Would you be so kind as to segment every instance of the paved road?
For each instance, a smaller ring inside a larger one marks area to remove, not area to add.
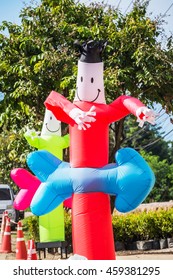
[[[117,260],[173,260],[173,248],[165,248],[167,249],[157,250],[141,251],[127,251],[127,255],[126,252],[125,250],[122,254],[121,251],[117,252]]]
[[[117,256],[116,260],[173,260],[173,253],[171,254],[167,254],[163,253],[165,254],[145,254],[133,255],[121,256]]]
[[[137,252],[135,253],[131,251],[131,254],[129,251],[125,252],[117,252],[116,260],[173,260],[173,249],[165,249],[163,250],[152,251],[142,252]],[[14,250],[12,251],[14,252],[6,254],[0,253],[0,260],[14,260],[16,257]],[[53,256],[50,254],[48,254],[46,259],[50,259],[48,260],[55,259],[53,260],[57,259],[57,256]],[[58,260],[60,258],[59,254],[58,256]]]

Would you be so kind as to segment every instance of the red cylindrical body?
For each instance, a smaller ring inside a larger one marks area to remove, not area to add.
[[[119,120],[131,113],[135,115],[138,108],[144,106],[138,99],[128,96],[121,96],[109,105],[83,101],[76,101],[72,103],[58,93],[52,92],[45,102],[47,109],[51,110],[57,119],[67,123],[70,125],[70,166],[76,168],[85,167],[98,168],[102,167],[108,163],[109,139],[109,124]],[[101,193],[76,194],[73,195],[72,216],[73,246],[74,254],[78,254],[93,260],[115,260],[115,252],[111,216],[109,196]],[[96,121],[91,123],[91,127],[85,130],[79,130],[77,124],[69,116],[70,112],[74,109],[78,108],[85,112],[89,111],[94,104],[96,115]]]
[[[78,254],[84,256],[90,260],[115,260],[116,257],[115,252],[112,224],[110,205],[110,200],[109,196],[103,193],[89,193],[85,194],[73,194],[72,215],[72,228],[73,246],[73,250],[74,254]]]

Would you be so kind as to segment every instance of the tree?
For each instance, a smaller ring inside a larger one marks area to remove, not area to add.
[[[124,130],[124,140],[121,147],[131,147],[135,149],[144,157],[151,167],[154,172],[156,179],[155,185],[153,189],[145,201],[145,202],[162,201],[168,201],[172,199],[173,195],[173,175],[172,170],[173,166],[172,149],[172,142],[168,142],[163,139],[158,126],[152,126],[146,123],[143,128],[137,127],[134,123],[136,122],[135,118],[128,117],[125,121]]]
[[[153,189],[149,195],[146,200],[146,202],[161,201],[167,201],[172,200],[173,194],[173,164],[170,165],[168,161],[166,159],[162,160],[160,160],[159,156],[154,155],[154,157],[151,153],[147,153],[141,150],[141,154],[149,164],[151,167],[155,175],[156,179],[156,183]]]
[[[167,160],[168,160],[170,164],[172,162],[171,149],[170,142],[165,141],[163,137],[164,132],[161,132],[161,122],[160,125],[154,125],[154,126],[147,123],[141,128],[140,127],[136,125],[136,118],[134,117],[129,117],[131,116],[127,117],[124,123],[124,139],[122,143],[122,147],[123,147],[127,146],[132,147],[138,151],[144,150],[147,154],[147,152],[152,152],[153,155],[158,155],[160,160],[166,159]]]
[[[30,6],[23,9],[20,15],[22,23],[18,26],[9,22],[3,22],[0,28],[1,31],[7,30],[9,35],[0,34],[0,91],[5,93],[5,98],[0,104],[0,126],[1,138],[0,161],[0,174],[4,181],[9,182],[9,173],[12,168],[21,165],[25,165],[24,159],[31,149],[23,139],[23,133],[27,126],[37,129],[41,129],[44,111],[43,103],[51,90],[56,90],[70,99],[74,96],[76,80],[78,54],[74,47],[74,42],[77,38],[81,42],[91,39],[99,39],[107,41],[108,45],[103,55],[103,59],[105,63],[105,91],[108,104],[121,94],[128,94],[137,97],[147,105],[152,106],[153,102],[159,102],[169,113],[172,109],[173,80],[172,57],[173,59],[172,38],[167,39],[167,49],[163,49],[157,39],[162,33],[159,22],[150,19],[146,14],[148,1],[140,5],[140,1],[135,1],[134,7],[130,13],[123,15],[113,7],[102,4],[93,3],[88,6],[72,0],[42,0],[40,5],[36,7]],[[123,137],[123,128],[124,120],[111,125],[115,131],[112,140],[112,151],[116,151],[120,147]]]

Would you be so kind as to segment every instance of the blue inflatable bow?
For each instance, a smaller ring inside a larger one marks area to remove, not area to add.
[[[128,212],[136,208],[147,196],[153,187],[155,182],[155,177],[151,169],[145,160],[141,157],[139,153],[130,148],[124,148],[117,151],[115,159],[117,164],[109,164],[101,168],[71,168],[69,164],[60,160],[50,153],[44,150],[36,151],[29,154],[27,159],[27,163],[29,167],[42,183],[35,194],[31,204],[31,210],[34,214],[39,216],[47,213],[51,211],[64,201],[66,199],[72,196],[73,193],[103,192],[107,194],[116,196],[115,207],[119,212]]]

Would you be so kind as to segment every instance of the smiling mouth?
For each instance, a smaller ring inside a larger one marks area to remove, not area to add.
[[[91,101],[87,101],[89,102],[93,102],[96,101],[99,96],[99,95],[101,91],[100,89],[96,90],[98,91],[96,98]],[[82,101],[84,100],[80,99],[78,92],[78,87],[76,90],[78,99],[80,100],[78,101]]]
[[[56,130],[50,130],[48,127],[47,123],[46,122],[46,127],[49,132],[55,133],[59,131],[60,127]]]

